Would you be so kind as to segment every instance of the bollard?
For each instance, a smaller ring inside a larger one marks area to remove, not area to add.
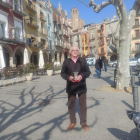
[[[138,128],[137,129],[137,140],[140,140],[140,132]]]
[[[139,103],[138,90],[138,86],[134,85],[132,86],[133,98],[134,110],[137,111],[139,111]]]
[[[132,76],[131,79],[131,84],[132,86],[135,85],[135,77]]]

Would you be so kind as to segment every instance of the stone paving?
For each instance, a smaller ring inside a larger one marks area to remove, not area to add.
[[[46,76],[35,76],[31,82],[27,82],[0,88],[0,140],[136,140],[136,131],[134,123],[130,120],[128,118],[125,111],[133,109],[133,99],[132,94],[128,93],[110,92],[100,92],[96,90],[102,85],[108,85],[113,84],[113,74],[114,70],[110,69],[108,72],[102,71],[102,79],[97,78],[94,68],[91,68],[92,74],[87,80],[88,93],[87,94],[87,105],[88,109],[87,122],[90,127],[90,131],[85,131],[81,128],[80,123],[79,117],[80,113],[77,98],[76,110],[77,124],[75,128],[71,131],[66,130],[69,124],[69,118],[67,106],[67,95],[65,92],[65,86],[66,82],[58,75],[50,77]]]

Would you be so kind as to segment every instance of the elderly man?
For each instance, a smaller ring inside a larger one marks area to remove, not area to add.
[[[86,130],[89,130],[89,128],[87,124],[86,123],[87,110],[86,103],[86,94],[87,90],[86,85],[86,78],[88,78],[89,77],[91,72],[90,71],[85,59],[86,58],[79,57],[79,48],[77,47],[73,47],[70,49],[71,57],[72,58],[69,58],[64,61],[61,73],[62,78],[66,80],[67,82],[66,92],[68,93],[68,109],[70,117],[70,122],[71,122],[67,129],[67,130],[71,130],[76,124],[75,109],[76,99],[76,95],[78,95],[80,108],[81,115],[80,118],[80,123],[82,127]],[[74,72],[78,72],[77,80],[75,82],[74,77]]]

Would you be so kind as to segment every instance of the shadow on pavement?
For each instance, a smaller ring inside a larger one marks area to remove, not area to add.
[[[123,103],[132,110],[134,109],[132,106],[125,101],[122,101],[122,103]]]
[[[134,129],[129,133],[119,129],[115,128],[108,128],[108,131],[119,140],[136,140],[136,134],[137,136],[136,132],[137,134],[136,129]],[[129,124],[128,123],[128,125],[129,125]]]
[[[67,97],[56,97],[65,91],[65,88],[57,92],[54,92],[54,90],[52,86],[48,87],[50,88],[45,91],[37,94],[34,94],[35,86],[33,86],[28,93],[25,88],[20,95],[18,99],[19,99],[18,102],[19,105],[17,105],[10,103],[7,101],[0,100],[0,106],[1,110],[0,117],[0,131],[1,137],[0,135],[0,140],[29,140],[28,136],[32,135],[31,134],[36,132],[46,126],[51,124],[51,127],[45,132],[43,137],[42,140],[47,140],[51,139],[51,134],[55,127],[56,128],[60,128],[58,129],[62,132],[67,132],[67,128],[63,129],[61,126],[64,121],[68,119],[68,112],[67,112],[64,114],[56,117],[48,121],[46,119],[46,123],[40,123],[40,120],[37,121],[32,124],[28,124],[22,129],[18,131],[12,132],[12,131],[7,134],[4,133],[3,132],[7,129],[10,129],[11,125],[15,125],[14,124],[23,120],[27,119],[37,113],[42,111],[45,107],[51,103],[51,100],[65,98]],[[50,94],[45,97],[47,98],[42,100],[41,95],[48,92],[48,90]],[[87,108],[91,108],[97,105],[99,105],[101,104],[97,101]],[[93,123],[89,125],[89,127],[93,127],[97,122],[97,117]],[[26,103],[26,99],[25,98],[31,99],[32,100],[28,103]],[[13,108],[9,110],[4,106],[9,106]],[[78,106],[78,103],[77,106],[77,112],[80,114]],[[74,130],[78,131],[82,130],[77,128]]]

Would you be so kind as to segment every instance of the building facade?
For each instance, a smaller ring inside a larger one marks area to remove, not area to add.
[[[37,1],[36,5],[37,9],[36,7],[37,13],[37,19],[38,23],[37,21],[39,27],[38,30],[38,39],[39,41],[38,46],[41,51],[42,51],[44,58],[44,63],[46,63],[50,61],[49,58],[49,52],[48,45],[47,30],[47,21],[46,16],[47,18],[46,11],[46,7],[45,3],[41,1]]]
[[[36,1],[24,0],[23,5],[26,9],[26,15],[24,19],[25,20],[26,40],[26,44],[28,51],[29,55],[29,59],[31,63],[33,63],[37,66],[38,66],[39,58],[39,42],[38,29],[39,29],[37,13],[37,3]]]
[[[63,58],[66,59],[68,58],[70,54],[69,53],[69,49],[70,49],[68,45],[69,43],[68,27],[67,15],[67,11],[62,10],[62,7],[59,2],[59,6],[58,10],[61,14],[61,19],[62,23],[61,21],[61,27],[63,36],[62,37],[63,51]]]
[[[106,34],[106,26],[104,22],[103,23],[99,23],[101,24],[96,25],[98,37],[98,55],[102,58],[106,57],[107,59],[107,49]]]
[[[62,59],[63,49],[62,37],[61,22],[61,15],[59,11],[52,5],[53,17],[53,27],[54,41],[55,55],[55,61],[60,63],[60,64],[64,61],[62,60],[63,58]]]
[[[2,48],[4,54],[4,58],[6,66],[6,67],[10,66],[14,67],[19,65],[23,65],[23,60],[25,44],[25,39],[24,32],[25,34],[24,25],[24,20],[25,12],[23,6],[22,0],[18,1],[14,0],[4,1],[6,0],[1,0],[0,3],[0,45]]]
[[[89,29],[90,24],[83,26],[81,33],[82,46],[82,50],[83,54],[81,54],[85,57],[90,57],[90,51],[91,51],[89,39],[89,32],[88,27]]]
[[[91,56],[97,58],[98,52],[98,38],[97,29],[95,24],[91,24],[89,28],[89,39],[91,51]]]
[[[49,62],[54,62],[55,56],[54,40],[53,27],[53,16],[52,5],[50,1],[46,1],[45,3],[46,7],[46,13],[47,27],[47,36],[48,40],[47,38],[48,42],[48,49],[50,50],[49,53]]]
[[[137,57],[135,58],[140,58],[140,12],[139,10],[134,21],[131,33],[131,44],[130,57],[134,58]]]

